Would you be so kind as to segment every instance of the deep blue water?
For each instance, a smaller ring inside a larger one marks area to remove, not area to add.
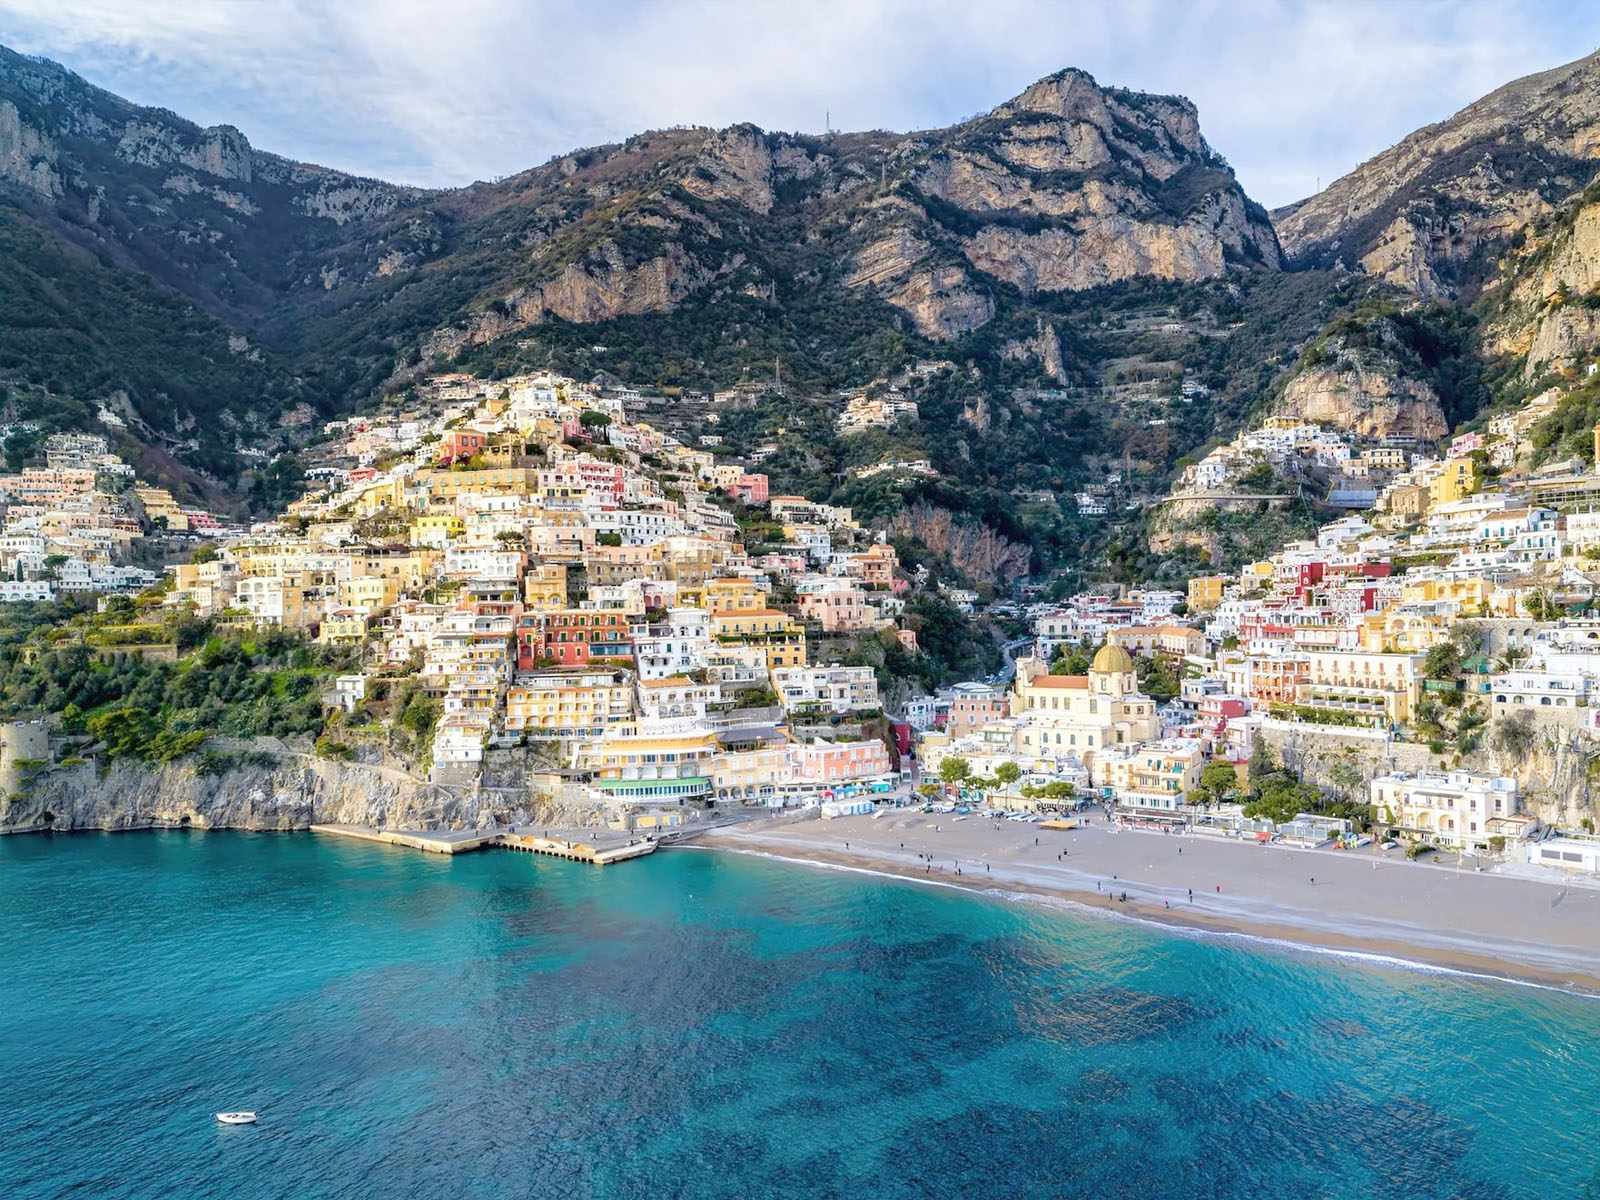
[[[704,852],[671,852],[604,870],[500,851],[448,858],[305,836],[176,833],[0,838],[0,1196],[11,1197],[947,1197],[1580,1197],[1600,1194],[1600,1001],[1174,936],[1125,923],[862,876]],[[217,1127],[212,1112],[259,1109],[257,1127]]]

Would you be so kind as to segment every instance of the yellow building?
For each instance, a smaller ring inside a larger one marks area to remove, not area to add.
[[[438,551],[416,548],[401,554],[370,552],[352,560],[351,571],[353,576],[381,577],[391,581],[399,591],[414,591],[433,581],[439,573],[442,556]]]
[[[319,628],[317,640],[325,645],[356,644],[364,640],[367,630],[366,614],[347,608],[338,608],[327,614]]]
[[[566,567],[559,563],[541,563],[526,570],[523,581],[525,606],[528,611],[534,612],[549,611],[568,608],[569,604]]]
[[[340,607],[358,610],[364,614],[369,614],[386,609],[393,605],[398,597],[399,589],[395,579],[376,576],[362,576],[339,583],[338,596]]]
[[[1274,576],[1274,564],[1269,561],[1260,561],[1247,564],[1240,570],[1240,583],[1243,590],[1250,591],[1269,588]]]
[[[1365,651],[1317,651],[1308,653],[1309,671],[1296,690],[1296,703],[1367,718],[1370,724],[1409,722],[1422,693],[1424,655],[1420,653],[1385,653]]]
[[[1430,501],[1430,488],[1425,485],[1407,485],[1394,487],[1387,492],[1382,505],[1389,513],[1404,518],[1418,518],[1428,509]]]
[[[1190,612],[1201,612],[1213,610],[1221,603],[1226,587],[1230,581],[1229,576],[1194,576],[1188,581],[1187,594],[1187,604]]]
[[[1153,812],[1175,812],[1183,806],[1188,793],[1198,787],[1205,760],[1200,741],[1191,739],[1169,739],[1128,747],[1116,747],[1096,758],[1095,782],[1115,789],[1120,807]]]
[[[354,504],[355,513],[362,517],[369,517],[386,510],[401,508],[404,501],[404,483],[400,478],[379,480],[361,492]]]
[[[712,614],[746,612],[766,608],[767,596],[753,580],[736,577],[718,577],[706,581],[703,594],[705,609]]]
[[[465,534],[465,522],[460,516],[453,514],[426,514],[418,517],[411,526],[411,539],[413,543],[440,546]]]
[[[1494,587],[1491,581],[1480,576],[1452,579],[1423,579],[1403,584],[1401,598],[1402,604],[1431,604],[1443,602],[1455,603],[1461,613],[1474,613],[1488,608]]]
[[[537,487],[537,471],[529,468],[503,468],[458,471],[428,467],[418,470],[414,477],[417,485],[433,504],[464,495],[486,493],[507,493],[525,496],[533,495]]]
[[[794,770],[789,748],[783,741],[740,750],[721,751],[713,758],[713,777],[718,800],[751,802],[772,801],[781,794],[781,790],[794,779]]]
[[[634,718],[633,691],[630,677],[626,671],[588,668],[556,668],[522,676],[506,692],[505,730],[538,738],[600,737],[611,727],[627,725]]]
[[[1475,465],[1471,458],[1462,457],[1446,459],[1442,469],[1428,484],[1430,511],[1440,505],[1464,498],[1472,493],[1476,488]]]
[[[807,666],[807,649],[804,627],[784,612],[768,609],[753,609],[746,611],[717,613],[710,616],[711,631],[715,641],[724,645],[739,644],[761,649],[766,659],[768,671],[784,667]]]
[[[1203,654],[1206,647],[1205,635],[1200,629],[1181,625],[1164,625],[1154,626],[1130,625],[1114,629],[1107,636],[1107,643],[1126,649],[1131,655],[1149,656],[1156,655],[1177,658]]]
[[[1149,741],[1160,732],[1153,699],[1139,692],[1134,665],[1127,651],[1107,644],[1097,652],[1087,676],[1051,675],[1036,658],[1020,662],[1011,705],[1013,716],[1021,719],[1017,748],[1027,755],[1077,755],[1082,759],[1107,746]]]
[[[181,509],[168,489],[149,486],[135,486],[132,490],[143,506],[148,518],[153,522],[159,519],[165,521],[169,529],[177,529],[181,520]],[[187,522],[181,522],[185,528]]]

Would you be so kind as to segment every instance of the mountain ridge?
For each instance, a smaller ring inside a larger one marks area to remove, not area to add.
[[[1274,223],[1286,252],[1298,264],[1361,270],[1425,297],[1472,294],[1492,271],[1494,256],[1530,221],[1549,214],[1586,186],[1600,167],[1600,50],[1580,59],[1512,81],[1440,121],[1426,125],[1354,168],[1315,195],[1275,210]]]
[[[201,470],[227,480],[245,449],[279,446],[276,415],[303,404],[331,416],[434,365],[483,354],[510,363],[526,330],[561,341],[572,328],[654,320],[663,337],[627,331],[654,366],[709,387],[786,356],[796,384],[813,390],[866,381],[903,361],[912,348],[950,347],[996,383],[1031,363],[1047,380],[1083,380],[1093,364],[1073,366],[1072,333],[1060,321],[1061,297],[1121,284],[1214,282],[1282,265],[1271,223],[1202,138],[1192,102],[1101,86],[1081,70],[1060,70],[971,121],[921,133],[787,134],[743,126],[649,131],[619,143],[573,151],[502,180],[442,191],[400,187],[258,152],[234,126],[201,126],[121,99],[50,63],[0,51],[0,214],[43,245],[56,238],[94,256],[101,272],[133,272],[180,293],[272,377],[254,404],[228,397],[215,411],[149,387],[131,396],[140,419]],[[66,335],[47,373],[61,391],[106,371],[84,371],[74,339]],[[0,361],[45,357],[36,344],[7,356],[0,323]]]

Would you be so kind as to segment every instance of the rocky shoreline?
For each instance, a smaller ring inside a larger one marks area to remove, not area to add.
[[[272,763],[235,765],[219,773],[205,773],[190,759],[157,766],[121,760],[102,776],[90,763],[76,769],[55,769],[34,779],[21,795],[14,795],[0,811],[0,834],[54,831],[109,831],[170,828],[288,831],[308,829],[312,823],[342,823],[387,828],[463,830],[532,818],[535,807],[525,790],[517,803],[509,790],[458,789],[419,780],[396,768],[294,755]]]

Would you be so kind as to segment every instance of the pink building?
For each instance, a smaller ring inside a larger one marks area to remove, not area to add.
[[[746,473],[725,488],[726,494],[750,504],[766,504],[769,498],[769,490],[768,477],[763,473]]]
[[[790,747],[791,760],[797,779],[832,784],[841,784],[889,773],[893,770],[887,746],[881,741],[875,739],[861,742],[814,742]]]
[[[804,620],[819,622],[824,633],[840,633],[860,631],[870,627],[869,610],[865,594],[857,588],[829,588],[831,589],[802,593],[798,598],[800,614]]]
[[[954,738],[963,737],[1010,715],[1009,698],[1006,693],[985,684],[968,682],[956,685],[952,690],[948,711],[942,728]]]

